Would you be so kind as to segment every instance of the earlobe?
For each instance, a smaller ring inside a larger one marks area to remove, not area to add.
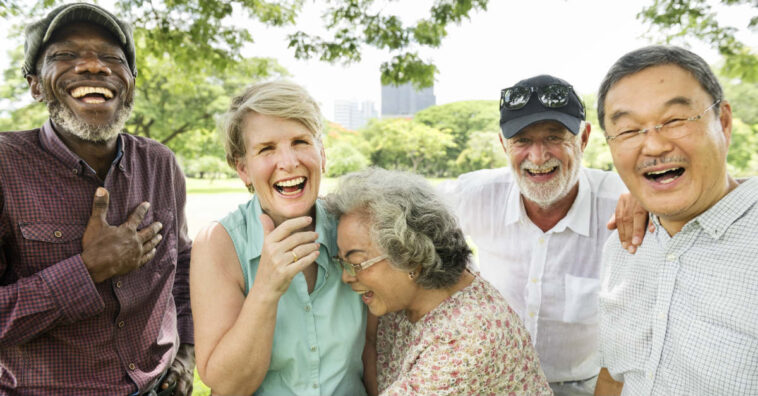
[[[582,151],[584,151],[589,141],[589,137],[591,132],[591,123],[587,122],[585,122],[585,128],[582,132],[581,130],[582,136],[582,140],[581,147]]]
[[[240,178],[245,184],[246,186],[251,183],[251,182],[248,177],[245,164],[243,160],[238,158],[236,161],[236,166],[235,166],[237,173]]]
[[[498,135],[500,143],[506,155],[508,155],[508,149],[507,151],[506,143],[502,134],[503,133],[499,133]]]
[[[722,127],[722,131],[726,138],[728,142],[731,138],[732,126],[732,113],[730,104],[726,100],[722,100],[721,109],[719,116],[719,120]]]

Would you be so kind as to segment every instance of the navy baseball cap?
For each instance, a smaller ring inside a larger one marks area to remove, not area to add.
[[[581,122],[586,119],[584,106],[570,84],[559,78],[548,75],[540,75],[519,81],[514,87],[524,87],[532,90],[527,102],[523,107],[512,109],[503,105],[503,100],[501,96],[500,123],[503,136],[508,139],[513,137],[523,129],[533,124],[541,121],[550,120],[558,122],[565,126],[573,134],[577,136]],[[547,107],[538,97],[538,89],[552,85],[562,85],[568,87],[568,97],[565,105],[557,107]]]

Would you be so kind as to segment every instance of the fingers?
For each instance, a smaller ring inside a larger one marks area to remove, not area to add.
[[[142,255],[139,260],[138,267],[142,266],[154,258],[156,254],[156,250],[157,249],[153,248]]]
[[[304,257],[302,257],[292,263],[288,267],[291,276],[290,279],[296,275],[297,273],[302,271],[314,262],[320,254],[319,249],[311,252]]]
[[[149,252],[149,251],[154,249],[162,239],[162,235],[160,234],[156,234],[155,236],[143,244],[143,252]]]
[[[267,232],[267,227],[273,226],[273,221],[267,225],[264,221],[271,221],[270,217],[264,214],[261,214],[260,218],[264,227],[264,238],[266,238],[272,242],[279,242],[291,235],[296,231],[306,227],[311,224],[312,218],[308,216],[304,216],[286,220],[271,230]]]
[[[275,228],[274,222],[273,221],[267,214],[263,213],[259,216],[259,218],[261,222],[264,233],[264,238],[266,238]]]
[[[607,229],[610,230],[615,230],[616,228],[616,217],[615,213],[613,213],[610,218],[606,225]]]
[[[169,369],[168,373],[162,382],[159,389],[163,390],[167,389],[174,384],[175,384],[179,377],[179,374],[172,368],[170,369]]]
[[[158,222],[155,222],[137,232],[137,236],[140,243],[144,244],[154,238],[163,227],[162,223]]]
[[[106,225],[106,219],[107,213],[109,206],[109,195],[108,191],[104,188],[98,187],[95,193],[90,221],[90,223],[95,220],[97,220]]]
[[[124,224],[128,228],[135,231],[144,218],[151,205],[147,202],[142,202],[132,213]]]

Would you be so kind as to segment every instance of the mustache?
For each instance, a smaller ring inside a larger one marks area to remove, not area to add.
[[[635,170],[637,171],[641,171],[647,168],[665,164],[670,163],[683,163],[688,164],[689,160],[684,157],[679,157],[674,156],[670,157],[664,157],[649,159],[642,162],[636,165]]]
[[[551,169],[555,167],[560,167],[561,163],[557,158],[551,158],[543,164],[539,166],[534,163],[528,159],[523,160],[520,166],[520,170],[539,171],[546,171]]]

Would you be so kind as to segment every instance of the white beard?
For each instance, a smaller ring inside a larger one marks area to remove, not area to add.
[[[115,121],[107,125],[103,126],[89,124],[79,119],[73,111],[59,101],[52,95],[46,92],[43,87],[42,92],[51,120],[58,126],[73,134],[75,136],[87,142],[99,143],[103,143],[110,140],[115,137],[122,131],[131,111],[133,101],[129,101],[122,106],[117,112]]]
[[[574,146],[572,155],[574,159],[570,164],[568,168],[564,171],[562,163],[557,158],[552,158],[540,166],[535,165],[534,163],[527,159],[523,161],[518,169],[512,164],[512,168],[516,177],[516,181],[523,197],[535,203],[542,208],[548,208],[569,194],[578,181],[580,165],[582,158],[582,153],[579,140]],[[526,169],[533,170],[547,170],[557,166],[556,172],[559,173],[549,181],[542,183],[534,183],[525,173]]]

